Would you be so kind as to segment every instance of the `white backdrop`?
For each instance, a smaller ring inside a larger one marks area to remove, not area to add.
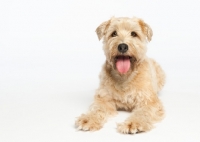
[[[198,0],[182,1],[184,0],[165,0],[161,1],[137,0],[129,0],[125,1],[119,0],[90,0],[86,1],[80,0],[37,0],[33,1],[27,0],[2,0],[0,3],[0,142],[68,142],[123,141],[184,142],[200,142],[200,93],[199,89],[200,85],[200,58],[199,54],[200,50],[200,9],[200,4]],[[110,119],[100,131],[94,132],[87,132],[77,131],[74,127],[74,122],[77,116],[87,111],[88,107],[92,102],[95,90],[98,86],[98,75],[105,58],[102,49],[102,43],[98,41],[95,31],[96,27],[104,21],[108,20],[112,16],[140,17],[152,27],[154,33],[152,41],[148,44],[148,56],[152,57],[158,61],[166,72],[167,78],[167,82],[160,96],[166,110],[166,117],[160,124],[159,122],[152,131],[135,135],[127,135],[119,134],[116,130],[116,122],[122,122],[130,114],[123,112],[119,112],[118,116]]]

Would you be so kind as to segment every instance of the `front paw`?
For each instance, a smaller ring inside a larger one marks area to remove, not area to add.
[[[83,114],[76,120],[75,124],[77,128],[77,129],[87,131],[95,131],[100,129],[101,127],[102,129],[102,125],[93,115],[87,114]]]
[[[117,129],[120,133],[129,134],[136,134],[134,133],[149,131],[152,127],[153,126],[149,123],[142,122],[132,121],[124,121],[126,122],[117,124]]]

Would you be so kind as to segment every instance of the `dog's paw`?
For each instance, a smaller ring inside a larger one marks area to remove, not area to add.
[[[152,127],[152,125],[148,123],[144,124],[146,123],[140,123],[136,122],[126,121],[127,122],[117,124],[117,128],[118,132],[126,134],[135,134],[139,132],[144,132],[150,130]]]
[[[101,127],[102,129],[102,124],[97,121],[99,120],[97,120],[92,116],[84,114],[83,114],[76,120],[75,125],[77,128],[77,129],[87,131],[95,131],[100,129]]]

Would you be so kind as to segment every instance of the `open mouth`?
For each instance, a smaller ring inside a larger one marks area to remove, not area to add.
[[[116,56],[115,59],[115,65],[119,73],[124,74],[128,72],[130,68],[131,64],[131,61],[132,57],[125,55],[118,55],[120,56]]]

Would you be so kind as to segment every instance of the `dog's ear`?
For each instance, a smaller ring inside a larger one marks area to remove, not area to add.
[[[146,36],[149,42],[150,42],[153,35],[153,31],[152,31],[151,27],[142,20],[140,18],[139,23],[143,32]]]
[[[105,35],[110,24],[110,21],[112,20],[107,20],[109,21],[106,21],[101,24],[97,27],[96,32],[97,35],[99,40],[101,40],[101,38]]]

